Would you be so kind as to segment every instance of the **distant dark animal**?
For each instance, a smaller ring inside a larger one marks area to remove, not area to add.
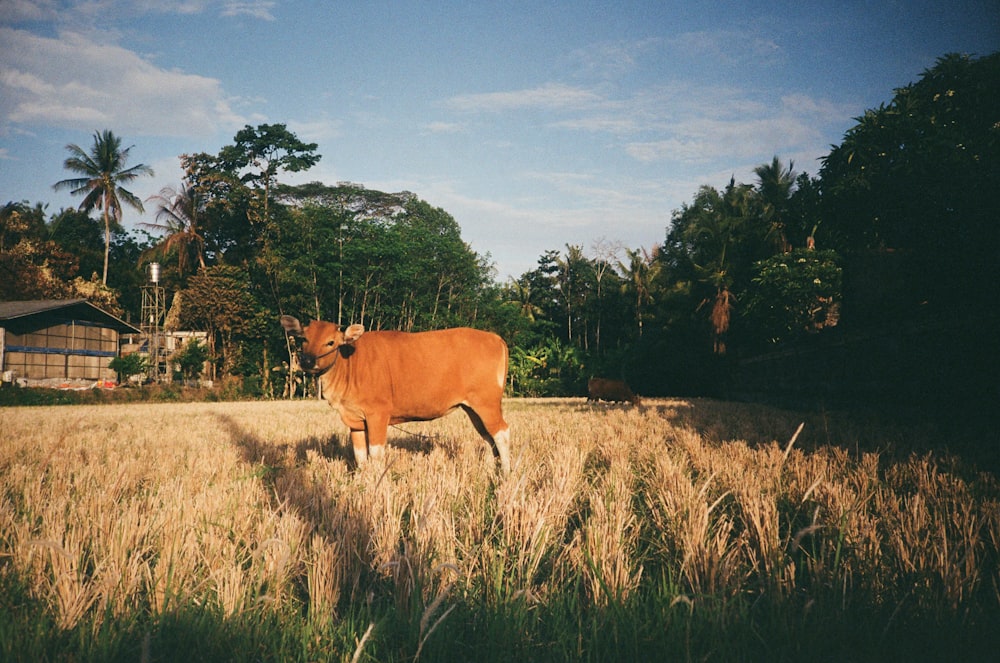
[[[616,380],[601,378],[591,378],[588,382],[588,400],[597,401],[607,401],[611,402],[620,401],[628,402],[636,406],[641,405],[641,400],[623,380]]]
[[[385,331],[365,332],[363,325],[353,324],[343,330],[335,323],[314,320],[303,328],[297,318],[281,315],[281,323],[286,333],[302,339],[300,365],[304,371],[321,377],[324,397],[339,413],[344,424],[349,428],[355,459],[359,465],[383,452],[389,425],[412,421],[425,421],[439,418],[457,408],[464,410],[481,436],[490,444],[504,474],[510,470],[509,427],[503,416],[501,402],[508,366],[507,344],[496,334],[468,328],[459,328],[416,333]]]

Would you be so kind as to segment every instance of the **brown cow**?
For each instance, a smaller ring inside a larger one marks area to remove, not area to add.
[[[342,331],[336,323],[313,321],[303,328],[295,317],[281,315],[281,323],[286,332],[303,339],[299,360],[303,370],[321,377],[324,395],[349,429],[355,458],[359,466],[370,456],[377,457],[383,452],[389,424],[437,419],[459,407],[464,410],[481,436],[490,444],[505,475],[510,470],[509,427],[502,414],[501,402],[508,364],[508,347],[499,336],[488,332],[466,328],[414,333],[375,331],[366,333],[363,325],[353,324]]]
[[[601,378],[590,378],[588,382],[588,400],[599,401],[597,400],[612,401],[626,401],[637,406],[641,405],[641,400],[639,396],[635,394],[623,380],[616,380]]]

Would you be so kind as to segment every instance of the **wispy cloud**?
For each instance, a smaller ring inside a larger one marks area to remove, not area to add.
[[[641,126],[635,118],[605,115],[574,118],[562,120],[551,123],[552,127],[596,133],[606,133],[619,134],[630,133],[640,130]]]
[[[597,43],[586,48],[573,50],[563,59],[576,77],[584,79],[616,80],[636,68],[642,58],[655,50],[661,43],[659,37],[639,40]]]
[[[24,21],[32,21],[47,20],[57,17],[60,8],[55,0],[3,0],[0,4],[0,23],[14,23]]]
[[[752,64],[769,66],[778,63],[785,57],[783,49],[776,41],[768,37],[763,37],[751,31],[718,30],[689,32],[670,37],[665,43],[676,53],[689,58],[709,60],[724,64]]]
[[[499,112],[528,109],[563,109],[580,108],[600,102],[602,97],[590,90],[557,83],[551,83],[538,87],[519,90],[460,95],[453,97],[447,101],[447,106],[455,110],[467,112]]]
[[[427,133],[436,134],[453,134],[462,133],[466,130],[465,126],[459,123],[452,122],[434,121],[424,125],[424,129]]]
[[[67,26],[73,26],[78,30],[88,27],[80,23],[94,23],[98,28],[108,14],[116,14],[120,16],[140,16],[144,14],[162,14],[193,15],[205,13],[225,17],[238,17],[243,16],[270,21],[276,20],[273,11],[278,3],[273,0],[92,0],[88,2],[65,3],[54,0],[0,0],[0,24],[14,24],[22,22],[48,20]]]
[[[266,0],[253,0],[244,2],[233,1],[225,2],[220,15],[228,17],[247,16],[259,19],[272,21],[276,19],[271,12],[277,3]]]
[[[0,26],[0,40],[13,56],[0,62],[0,116],[6,125],[36,126],[46,124],[62,127],[91,130],[112,125],[117,131],[169,136],[190,135],[209,135],[219,130],[240,126],[246,119],[234,111],[218,80],[159,68],[131,51],[115,45],[96,41],[90,36],[72,32],[61,33],[57,38],[48,38]]]
[[[765,155],[800,152],[807,145],[822,144],[821,128],[843,119],[847,110],[840,105],[802,93],[773,95],[766,91],[742,89],[736,86],[703,85],[677,80],[635,91],[622,99],[604,96],[592,90],[552,83],[528,90],[459,96],[451,100],[452,108],[466,112],[515,113],[538,109],[551,110],[555,116],[546,126],[551,129],[609,135],[610,143],[640,163],[671,162],[681,164],[708,164],[721,159],[755,159]]]
[[[797,149],[803,144],[818,141],[821,137],[815,128],[801,119],[789,116],[764,116],[735,120],[718,120],[710,119],[690,120],[680,123],[670,132],[658,140],[629,142],[626,147],[627,153],[634,158],[645,163],[667,160],[690,164],[711,162],[720,159],[745,159],[757,156]]]
[[[342,136],[342,123],[340,120],[325,118],[320,119],[309,121],[294,121],[289,123],[290,129],[305,140],[322,144],[326,143]]]

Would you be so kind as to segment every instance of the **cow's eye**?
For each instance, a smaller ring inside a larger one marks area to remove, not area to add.
[[[331,340],[325,345],[328,347],[332,347],[335,345],[335,341]]]

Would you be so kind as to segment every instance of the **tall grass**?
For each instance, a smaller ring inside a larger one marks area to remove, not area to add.
[[[392,429],[387,457],[354,471],[345,433],[327,406],[318,402],[146,404],[0,409],[0,659],[5,660],[506,660],[884,660],[982,655],[1000,644],[1000,486],[994,477],[953,456],[925,451],[937,441],[920,427],[882,427],[844,417],[799,415],[769,408],[709,401],[653,400],[644,408],[606,407],[568,400],[507,402],[514,447],[511,476],[498,480],[492,456],[463,415]]]

